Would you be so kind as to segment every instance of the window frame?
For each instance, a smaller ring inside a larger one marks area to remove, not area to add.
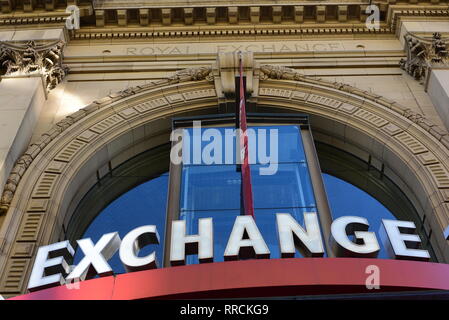
[[[301,136],[314,195],[319,218],[322,230],[322,235],[327,257],[334,257],[333,251],[329,242],[325,240],[330,238],[331,225],[333,220],[323,181],[319,162],[309,121],[309,116],[304,114],[280,114],[258,113],[247,113],[248,128],[255,125],[269,126],[284,125],[289,125],[298,126],[301,132]],[[169,172],[169,189],[166,220],[165,240],[164,247],[163,267],[170,267],[171,228],[172,222],[180,218],[180,206],[182,182],[182,173],[183,165],[171,162]],[[172,122],[172,130],[188,128],[192,127],[194,121],[201,121],[202,128],[226,126],[235,126],[235,114],[224,114],[222,115],[212,115],[174,118]],[[179,142],[173,140],[172,147]]]

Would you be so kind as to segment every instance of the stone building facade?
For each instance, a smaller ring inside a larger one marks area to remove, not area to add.
[[[168,0],[164,1],[18,0],[0,0],[0,191],[0,294],[8,297],[26,293],[28,280],[37,248],[64,239],[67,225],[78,203],[94,184],[113,169],[140,153],[169,139],[171,118],[180,114],[225,113],[235,101],[235,76],[238,70],[237,52],[243,52],[249,106],[252,112],[264,107],[311,115],[315,139],[335,146],[362,159],[394,181],[408,197],[417,210],[439,263],[449,263],[449,244],[446,231],[449,224],[449,3],[445,0],[382,0],[369,3],[363,0],[314,1],[201,1]],[[378,8],[379,25],[373,29],[371,15],[365,9],[372,4]]]

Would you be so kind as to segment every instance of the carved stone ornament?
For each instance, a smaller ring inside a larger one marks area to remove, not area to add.
[[[449,43],[449,39],[443,39],[440,33],[434,33],[432,38],[423,38],[409,33],[404,36],[406,43],[407,59],[401,59],[400,63],[400,67],[417,80],[423,83],[427,82],[428,77],[432,68],[438,67],[449,66],[449,59],[447,45]]]
[[[200,67],[198,68],[192,68],[181,70],[177,72],[172,76],[167,79],[170,81],[178,82],[191,81],[197,81],[206,80],[211,82],[213,81],[213,77],[211,73],[212,70],[211,67]]]
[[[55,88],[58,84],[62,82],[68,71],[68,67],[62,64],[64,41],[59,41],[45,45],[37,45],[33,40],[24,44],[0,43],[0,75],[9,76],[15,76],[39,74],[44,77],[46,87],[48,91]]]
[[[280,80],[280,79],[297,81],[302,80],[306,77],[305,76],[301,74],[296,70],[289,68],[281,66],[275,65],[261,65],[260,68],[260,80],[275,79]]]

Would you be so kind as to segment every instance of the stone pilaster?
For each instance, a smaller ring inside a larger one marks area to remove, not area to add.
[[[0,189],[4,192],[0,202],[0,215],[5,212],[3,204],[8,202],[14,193],[16,185],[16,179],[20,176],[24,163],[28,160],[22,156],[29,143],[38,120],[48,92],[62,82],[68,70],[62,63],[64,42],[59,41],[44,45],[37,45],[33,40],[22,44],[0,43],[0,72],[1,77],[0,86],[0,126],[2,133],[0,137]]]
[[[407,59],[402,59],[400,63],[402,69],[419,81],[425,85],[425,88],[433,104],[440,116],[447,129],[449,129],[449,58],[448,49],[449,39],[444,39],[439,32],[435,32],[432,37],[421,37],[411,34],[406,34],[405,39]]]

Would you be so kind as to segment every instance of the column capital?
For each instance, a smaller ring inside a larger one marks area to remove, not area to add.
[[[49,91],[55,88],[58,84],[62,82],[68,71],[68,67],[63,64],[63,55],[64,41],[57,41],[47,44],[38,44],[34,41],[30,41],[20,44],[4,42],[0,43],[0,76],[5,77],[24,77],[36,75],[42,76],[46,90]]]
[[[401,68],[420,82],[427,84],[430,73],[432,69],[449,68],[449,57],[448,52],[449,38],[442,38],[441,33],[437,32],[431,37],[421,37],[411,33],[407,33],[404,37],[405,41],[405,48],[407,55],[407,59],[401,59],[400,64]]]

